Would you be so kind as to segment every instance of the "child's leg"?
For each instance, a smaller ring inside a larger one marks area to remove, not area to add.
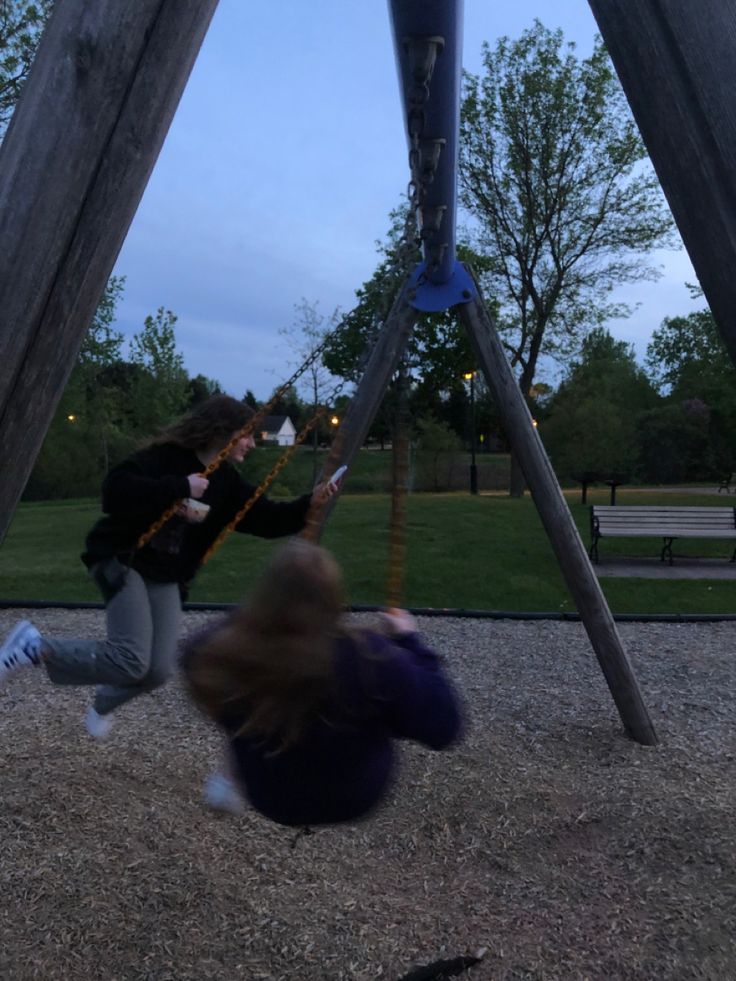
[[[147,674],[150,666],[153,629],[152,617],[145,582],[139,574],[131,569],[127,574],[124,585],[107,604],[106,609],[108,637],[103,641],[46,637],[42,639],[46,655],[44,663],[50,679],[54,684],[84,685],[105,684],[126,686],[138,684]]]
[[[204,783],[203,796],[206,803],[214,809],[239,814],[245,810],[246,802],[236,772],[229,740],[225,738],[223,743],[220,769],[211,773]]]
[[[163,685],[173,672],[175,666],[181,615],[181,602],[178,585],[173,583],[158,583],[144,580],[146,595],[143,602],[148,612],[149,625],[147,670],[143,676],[128,684],[106,684],[98,687],[93,707],[100,716],[107,715],[120,705],[144,693],[149,692]],[[108,630],[118,637],[127,629],[126,623],[119,620],[119,606],[108,618]]]

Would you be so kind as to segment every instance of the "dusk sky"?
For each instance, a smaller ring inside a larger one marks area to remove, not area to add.
[[[297,360],[278,330],[295,322],[294,307],[306,298],[325,315],[354,306],[356,289],[372,275],[377,263],[376,240],[385,238],[390,210],[399,204],[408,180],[407,154],[386,0],[313,0],[274,0],[259,4],[221,0],[162,151],[114,271],[127,279],[117,325],[128,336],[141,329],[144,317],[163,305],[178,315],[177,338],[188,372],[216,379],[230,393],[239,397],[249,388],[262,400],[293,370]],[[583,57],[591,52],[596,26],[586,0],[490,2],[486,0],[465,0],[464,67],[479,73],[482,42],[518,36],[538,18],[549,28],[561,28]],[[633,343],[640,359],[652,332],[666,316],[676,316],[705,304],[692,302],[684,283],[696,281],[685,251],[658,253],[653,260],[665,270],[659,282],[623,289],[617,296],[640,307],[630,319],[608,324],[615,337]]]

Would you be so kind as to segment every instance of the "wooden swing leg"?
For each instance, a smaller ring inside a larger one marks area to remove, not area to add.
[[[643,745],[656,745],[657,737],[640,692],[634,672],[574,521],[505,354],[493,321],[481,299],[457,306],[456,310],[466,326],[477,358],[502,419],[506,431],[523,469],[526,480],[568,586],[582,619],[624,725],[631,737]]]
[[[339,442],[340,452],[339,460],[329,462],[350,466],[365,440],[394,372],[398,366],[417,316],[417,311],[409,304],[407,296],[408,286],[406,283],[396,298],[373,347],[364,372],[335,438],[335,444]],[[325,524],[337,499],[331,498],[310,521],[307,537],[316,543],[321,538]]]

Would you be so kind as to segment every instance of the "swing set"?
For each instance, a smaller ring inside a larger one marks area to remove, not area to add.
[[[0,150],[0,412],[6,468],[0,492],[0,537],[5,533],[150,174],[214,11],[218,0],[57,0],[23,93]],[[341,426],[325,470],[328,477],[338,462],[350,464],[360,448],[389,383],[399,366],[418,312],[454,309],[465,328],[627,732],[640,743],[656,744],[656,735],[613,619],[471,270],[457,260],[455,250],[456,179],[460,81],[462,0],[389,0],[409,156],[409,200],[424,258],[404,278],[367,357],[366,366]],[[736,68],[736,9],[717,0],[622,3],[618,0],[589,0],[693,263],[732,359],[736,362],[736,281],[728,272],[736,263],[736,121],[729,88],[721,83]],[[310,518],[309,536],[318,539],[334,500]],[[392,525],[402,526],[401,474],[396,475]],[[392,543],[392,568],[401,569],[401,533]],[[256,491],[261,494],[287,460],[282,460]],[[400,595],[399,575],[389,589],[393,599]]]

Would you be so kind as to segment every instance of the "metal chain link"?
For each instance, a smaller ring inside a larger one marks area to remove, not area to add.
[[[296,437],[294,442],[281,457],[243,505],[232,520],[225,526],[205,554],[202,560],[202,565],[207,563],[254,505],[274,481],[279,472],[285,467],[297,448],[327,413],[327,407],[321,406]]]

